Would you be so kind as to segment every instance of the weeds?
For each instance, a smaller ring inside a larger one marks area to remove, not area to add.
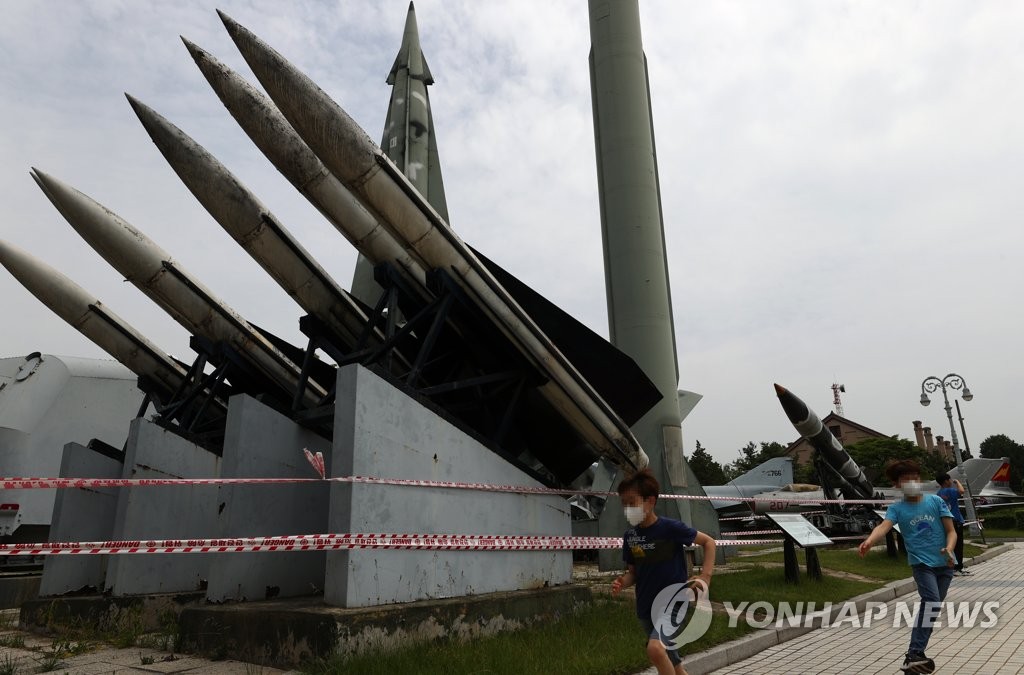
[[[37,659],[39,666],[37,672],[42,673],[50,672],[58,669],[63,664],[63,655],[57,652],[44,652],[42,658]]]
[[[179,633],[177,616],[171,611],[165,609],[160,616],[160,628],[159,632],[141,635],[138,640],[138,645],[163,651],[174,652],[178,645],[179,637]]]
[[[18,671],[17,661],[10,655],[6,654],[0,662],[0,675],[17,675]]]
[[[25,644],[24,636],[19,634],[11,634],[0,636],[0,647],[15,648],[24,648]]]

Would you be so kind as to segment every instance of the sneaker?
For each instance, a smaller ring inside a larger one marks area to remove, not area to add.
[[[935,665],[933,660],[928,658],[922,653],[908,653],[901,668],[905,672],[909,673],[922,674],[933,673],[935,669]]]

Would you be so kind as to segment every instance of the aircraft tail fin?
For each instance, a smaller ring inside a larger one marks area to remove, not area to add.
[[[1005,473],[1007,482],[1009,478],[1009,465],[1004,458],[998,459],[972,458],[962,462],[963,472],[958,467],[949,471],[949,476],[968,486],[972,495],[979,495],[990,481],[995,481],[1003,473],[1002,466],[1006,467]]]
[[[1011,490],[1010,481],[1011,476],[1010,471],[1010,464],[1008,458],[1002,458],[1002,463],[997,471],[992,476],[989,481],[994,488]]]
[[[793,471],[793,459],[789,457],[775,457],[763,463],[731,481],[730,485],[738,486],[743,485],[773,485],[781,487],[794,482]]]

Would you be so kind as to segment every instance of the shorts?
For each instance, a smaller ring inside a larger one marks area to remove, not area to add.
[[[683,660],[676,649],[665,645],[659,632],[650,618],[639,618],[641,623],[649,640],[658,640],[665,646],[666,652],[672,664],[677,665],[681,664]]]

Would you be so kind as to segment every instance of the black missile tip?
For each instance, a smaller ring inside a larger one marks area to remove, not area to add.
[[[787,390],[779,384],[775,383],[774,386],[777,395],[781,395],[787,393]]]

